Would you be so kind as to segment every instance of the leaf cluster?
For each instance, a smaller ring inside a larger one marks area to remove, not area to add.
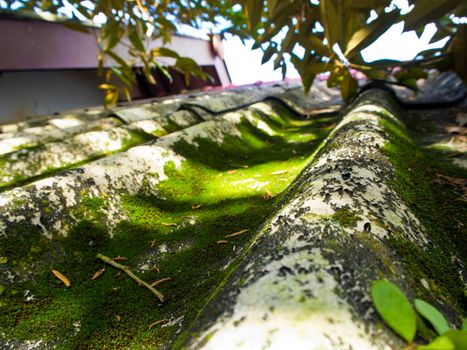
[[[207,76],[193,60],[183,57],[165,47],[177,29],[177,25],[188,25],[198,29],[208,22],[214,28],[224,27],[219,34],[231,33],[244,39],[254,39],[254,47],[263,51],[263,63],[273,60],[275,69],[280,69],[285,78],[289,59],[301,76],[305,92],[308,92],[316,76],[325,73],[329,75],[327,82],[329,87],[339,86],[345,101],[349,101],[357,92],[358,86],[355,76],[359,71],[371,79],[390,79],[415,88],[417,79],[425,77],[427,68],[436,68],[440,70],[453,69],[466,81],[467,75],[465,65],[466,29],[459,19],[467,15],[467,2],[462,0],[408,0],[413,9],[404,14],[389,0],[154,0],[7,0],[3,2],[10,11],[28,13],[46,13],[62,17],[66,9],[71,9],[71,19],[62,23],[73,29],[94,34],[99,45],[98,63],[102,74],[109,67],[105,74],[105,84],[99,86],[106,91],[105,105],[114,104],[122,93],[130,98],[130,86],[136,82],[135,67],[140,67],[148,82],[155,84],[153,69],[159,69],[170,78],[167,66],[161,64],[161,59],[172,61],[176,69],[183,73],[187,80],[191,74],[206,80]],[[449,43],[442,49],[430,50],[419,53],[415,60],[404,62],[386,59],[369,63],[364,61],[361,52],[375,41],[393,25],[404,20],[404,30],[414,30],[420,36],[428,23],[435,23],[437,31],[431,41],[449,37]],[[162,40],[162,47],[154,48],[154,39]],[[98,29],[91,27],[100,17],[101,23]],[[113,84],[113,76],[121,84]]]
[[[432,305],[421,299],[415,299],[413,307],[403,293],[397,286],[390,282],[383,280],[378,280],[373,283],[371,289],[371,296],[375,307],[381,317],[389,327],[410,345],[418,332],[421,337],[431,342],[425,345],[419,345],[414,348],[421,350],[463,350],[467,349],[467,320],[464,320],[461,330],[456,330],[451,327],[443,315]]]
[[[416,80],[425,76],[425,69],[434,67],[442,70],[454,67],[463,78],[467,80],[467,75],[463,72],[465,49],[465,34],[457,35],[457,39],[453,40],[457,33],[465,32],[464,26],[457,24],[456,18],[466,16],[466,1],[456,0],[416,0],[409,1],[413,6],[411,11],[404,14],[388,0],[291,0],[287,1],[269,0],[232,0],[232,8],[236,9],[236,15],[231,20],[232,26],[224,31],[255,40],[254,48],[261,48],[263,52],[263,63],[273,59],[275,69],[281,69],[284,77],[287,70],[286,62],[289,58],[301,76],[305,92],[308,92],[316,76],[321,73],[329,73],[328,86],[340,86],[343,98],[347,101],[357,93],[356,71],[360,71],[370,78],[385,79],[394,79],[402,84],[416,87]],[[428,23],[436,23],[437,31],[432,42],[449,36],[451,42],[442,49],[421,52],[414,61],[404,62],[392,60],[383,60],[370,63],[364,61],[361,52],[375,41],[393,25],[404,20],[404,31],[415,30],[420,36]]]

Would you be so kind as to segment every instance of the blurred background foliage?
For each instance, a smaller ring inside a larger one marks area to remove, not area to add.
[[[191,75],[209,79],[196,62],[165,47],[170,41],[178,25],[186,25],[200,29],[204,23],[211,23],[221,37],[228,33],[239,36],[242,40],[253,39],[255,43],[253,47],[263,51],[263,63],[273,59],[275,69],[281,69],[284,78],[287,70],[286,61],[290,60],[301,76],[304,90],[308,92],[317,74],[329,72],[328,87],[339,86],[343,97],[347,102],[357,93],[358,85],[355,77],[358,71],[371,79],[390,80],[415,88],[417,79],[425,77],[427,69],[436,68],[441,71],[452,69],[466,82],[467,78],[465,61],[467,0],[409,0],[412,9],[405,14],[390,0],[169,0],[4,0],[5,6],[4,10],[39,14],[46,13],[62,17],[64,8],[72,9],[71,17],[62,23],[75,30],[94,33],[100,49],[97,59],[105,82],[98,87],[105,90],[105,106],[114,105],[122,94],[130,99],[129,87],[135,83],[135,67],[139,66],[149,82],[155,84],[152,69],[159,69],[170,78],[168,67],[160,63],[161,58],[170,58],[175,69],[183,73],[186,79]],[[387,59],[368,63],[362,58],[361,51],[373,43],[393,25],[404,20],[404,31],[414,30],[420,36],[428,23],[435,23],[437,30],[431,42],[448,37],[450,41],[442,48],[420,52],[414,60],[405,62]],[[119,45],[124,45],[131,59],[124,59],[115,49]],[[149,41],[160,38],[163,46],[149,49]],[[104,60],[112,62],[109,69],[104,71]],[[110,83],[116,77],[121,84]]]

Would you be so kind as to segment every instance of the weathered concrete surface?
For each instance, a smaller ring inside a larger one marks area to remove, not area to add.
[[[395,170],[381,150],[390,140],[384,123],[399,124],[398,111],[391,105],[389,96],[382,92],[370,90],[359,98],[349,109],[342,121],[331,134],[311,164],[304,170],[288,193],[287,198],[275,214],[258,233],[241,262],[201,313],[191,330],[187,332],[188,340],[178,339],[180,348],[205,349],[398,349],[404,345],[389,329],[381,328],[369,295],[370,281],[385,278],[393,281],[412,295],[414,286],[418,285],[433,297],[435,293],[423,279],[413,280],[406,270],[401,258],[388,241],[392,238],[403,239],[425,250],[431,243],[429,237],[420,223],[393,188],[392,181]]]

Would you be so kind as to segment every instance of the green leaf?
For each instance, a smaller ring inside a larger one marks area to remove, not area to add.
[[[275,47],[272,45],[270,45],[264,52],[263,57],[261,63],[262,64],[264,64],[269,61],[272,57],[277,51]]]
[[[349,55],[353,52],[360,51],[370,45],[393,25],[401,13],[397,10],[380,15],[376,20],[365,26],[353,34],[350,40],[347,44],[345,55]]]
[[[180,57],[178,53],[170,49],[163,47],[159,47],[151,50],[151,53],[153,57],[165,57],[178,58]]]
[[[390,282],[383,280],[379,280],[374,282],[371,288],[371,296],[376,309],[382,318],[390,328],[391,328],[399,335],[408,342],[412,344],[416,331],[416,319],[415,312],[405,296],[397,286]]]
[[[417,347],[417,350],[454,350],[456,349],[454,344],[448,337],[444,336],[439,336],[441,337],[438,337],[430,343],[426,345]]]
[[[425,322],[422,317],[418,314],[416,314],[417,332],[421,337],[427,340],[431,340],[437,337],[438,335],[430,328],[425,324]]]
[[[250,29],[255,29],[260,20],[264,5],[263,0],[247,0],[245,10],[248,20],[248,24]]]
[[[130,41],[132,44],[138,51],[143,52],[145,51],[145,48],[141,38],[138,33],[136,29],[132,29],[134,30],[130,30],[129,37]]]
[[[419,0],[415,3],[415,7],[407,14],[403,18],[405,23],[404,26],[404,31],[416,30],[420,27],[432,22],[443,16],[447,13],[455,9],[461,2],[461,0]]]
[[[452,330],[443,334],[443,336],[449,338],[452,343],[454,344],[455,348],[455,350],[467,350],[467,330]]]
[[[323,42],[320,38],[313,36],[308,36],[306,40],[306,44],[307,48],[314,50],[317,53],[322,56],[327,57],[331,56],[332,52],[327,46],[323,44]]]
[[[434,307],[430,304],[420,299],[415,299],[414,304],[416,311],[428,321],[429,321],[438,334],[442,334],[447,331],[451,330],[451,328],[442,314]]]
[[[319,4],[320,8],[321,24],[325,29],[326,38],[330,47],[339,41],[341,34],[341,22],[340,17],[338,11],[338,0],[321,0]]]
[[[358,85],[357,81],[352,77],[350,73],[346,70],[344,73],[344,75],[343,79],[341,83],[341,93],[342,97],[345,102],[349,102],[356,94],[357,93]]]
[[[72,21],[69,21],[61,23],[64,25],[64,26],[73,30],[78,31],[84,33],[89,33],[89,31],[87,27],[81,23]]]

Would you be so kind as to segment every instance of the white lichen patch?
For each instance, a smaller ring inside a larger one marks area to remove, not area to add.
[[[201,334],[198,341],[191,348],[202,349],[308,349],[312,350],[367,349],[382,349],[373,343],[363,324],[353,319],[350,306],[336,292],[338,285],[333,276],[325,270],[332,264],[324,258],[318,249],[314,249],[310,252],[301,250],[278,261],[274,260],[262,268],[262,276],[253,282],[242,288],[236,298],[232,313],[228,317],[218,319],[216,323]],[[285,245],[294,248],[294,242],[292,238]],[[313,274],[295,272],[302,271],[314,271]]]
[[[80,124],[63,129],[58,128],[50,125],[46,125],[42,127],[38,127],[22,129],[9,138],[1,139],[0,142],[0,155],[12,152],[23,148],[35,146],[55,141],[63,140],[75,135],[94,129],[107,130],[117,125],[119,123],[113,118],[107,118],[103,119],[91,120],[84,123]]]
[[[21,150],[11,153],[0,158],[4,165],[0,174],[0,185],[7,185],[15,181],[40,175],[46,172],[62,168],[122,149],[127,144],[132,142],[133,133],[125,128],[118,127],[111,130],[99,131],[93,131],[77,135],[59,142],[52,142],[30,150]]]

